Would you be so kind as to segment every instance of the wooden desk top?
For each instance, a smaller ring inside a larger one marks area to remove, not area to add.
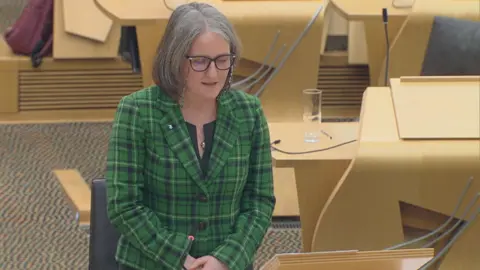
[[[233,16],[244,17],[264,17],[268,21],[270,14],[287,14],[294,17],[303,17],[307,14],[311,16],[323,1],[319,0],[299,1],[286,0],[278,1],[233,1],[211,0],[206,0],[205,2],[212,4],[224,13],[229,19]],[[169,18],[172,12],[164,3],[162,0],[144,0],[140,6],[137,0],[94,0],[98,8],[114,21],[118,21],[123,25],[136,25]],[[193,0],[165,0],[169,7],[174,8],[180,4],[191,2]]]
[[[291,254],[278,254],[268,261],[261,269],[266,270],[284,269],[287,270],[293,269],[298,270],[321,270],[325,269],[334,270],[347,270],[351,269],[360,270],[386,270],[413,270],[418,269],[429,260],[433,258],[434,254],[434,250],[430,248],[423,248],[419,249],[388,250],[368,251],[345,251],[315,252]]]
[[[394,0],[370,0],[366,1],[350,0],[331,0],[332,6],[343,16],[349,20],[360,20],[376,18],[382,18],[382,9],[387,7],[389,17],[393,16],[394,17],[400,16],[401,17],[407,16],[410,12],[412,8],[398,8],[394,6]]]
[[[426,77],[403,77],[399,79],[391,79],[391,90],[398,130],[401,139],[476,139],[480,138],[480,106],[479,102],[480,98],[480,76],[469,76],[453,77],[445,76],[439,77],[430,76]]]
[[[163,1],[144,0],[140,5],[137,0],[93,0],[98,8],[114,21],[121,21],[121,25],[135,25],[145,23],[150,23],[156,20],[169,18],[172,12],[165,6]],[[169,4],[168,0],[165,1]]]
[[[296,122],[294,123],[269,123],[270,131],[271,141],[280,140],[282,141],[274,146],[281,150],[289,152],[301,152],[326,148],[341,144],[356,139],[358,132],[358,122],[348,123],[322,123],[322,129],[332,137],[330,140],[326,135],[322,135],[318,143],[308,143],[304,142],[303,122]],[[357,143],[353,142],[348,144],[324,151],[306,154],[285,154],[274,150],[272,154],[276,167],[289,167],[293,161],[324,160],[351,160],[355,156],[357,149]]]
[[[92,0],[88,1],[67,0],[63,0],[63,8],[65,31],[69,33],[91,39],[100,42],[106,42],[112,28],[113,24],[112,20],[109,18],[102,12],[98,9]],[[85,14],[89,14],[89,18],[87,21],[84,16]]]

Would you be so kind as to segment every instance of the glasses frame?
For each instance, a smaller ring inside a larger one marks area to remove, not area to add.
[[[215,67],[219,70],[229,70],[234,64],[235,58],[236,60],[236,55],[232,54],[221,54],[223,55],[219,55],[214,58],[208,57],[209,56],[196,55],[198,56],[191,55],[187,55],[184,57],[188,60],[193,71],[198,72],[202,72],[207,71],[213,61],[215,63]],[[193,63],[191,62],[196,58],[201,58],[206,59],[209,61],[205,69],[201,70],[198,70],[193,67]],[[216,60],[220,58],[221,57],[226,57],[224,56],[228,56],[231,58],[231,62],[229,67],[224,69],[218,67]]]

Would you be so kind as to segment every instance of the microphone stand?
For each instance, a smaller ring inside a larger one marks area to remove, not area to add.
[[[390,47],[390,45],[388,33],[388,13],[387,8],[383,8],[382,11],[382,16],[384,27],[385,36],[386,42],[386,58],[384,80],[384,86],[388,86],[389,70]]]

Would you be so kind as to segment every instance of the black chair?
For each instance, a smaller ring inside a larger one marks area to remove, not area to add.
[[[120,41],[119,52],[123,59],[131,64],[132,70],[135,73],[141,73],[141,63],[139,53],[138,42],[136,30],[136,26],[122,26],[121,31],[121,37]]]
[[[463,19],[446,17],[440,16],[436,16],[433,22],[432,29],[426,51],[421,74],[424,76],[453,76],[480,75],[480,22]]]
[[[91,203],[90,226],[89,262],[89,270],[118,270],[118,265],[115,258],[115,254],[119,237],[120,235],[110,222],[107,213],[107,195],[105,179],[96,179],[92,181],[91,192]]]

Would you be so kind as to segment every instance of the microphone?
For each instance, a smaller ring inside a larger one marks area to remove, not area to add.
[[[383,8],[382,11],[382,16],[384,24],[387,24],[388,22],[388,13],[387,8]]]
[[[386,58],[385,69],[384,86],[388,86],[389,70],[390,47],[390,46],[388,34],[388,13],[387,8],[383,8],[382,11],[382,16],[384,27],[385,36],[386,42]]]

